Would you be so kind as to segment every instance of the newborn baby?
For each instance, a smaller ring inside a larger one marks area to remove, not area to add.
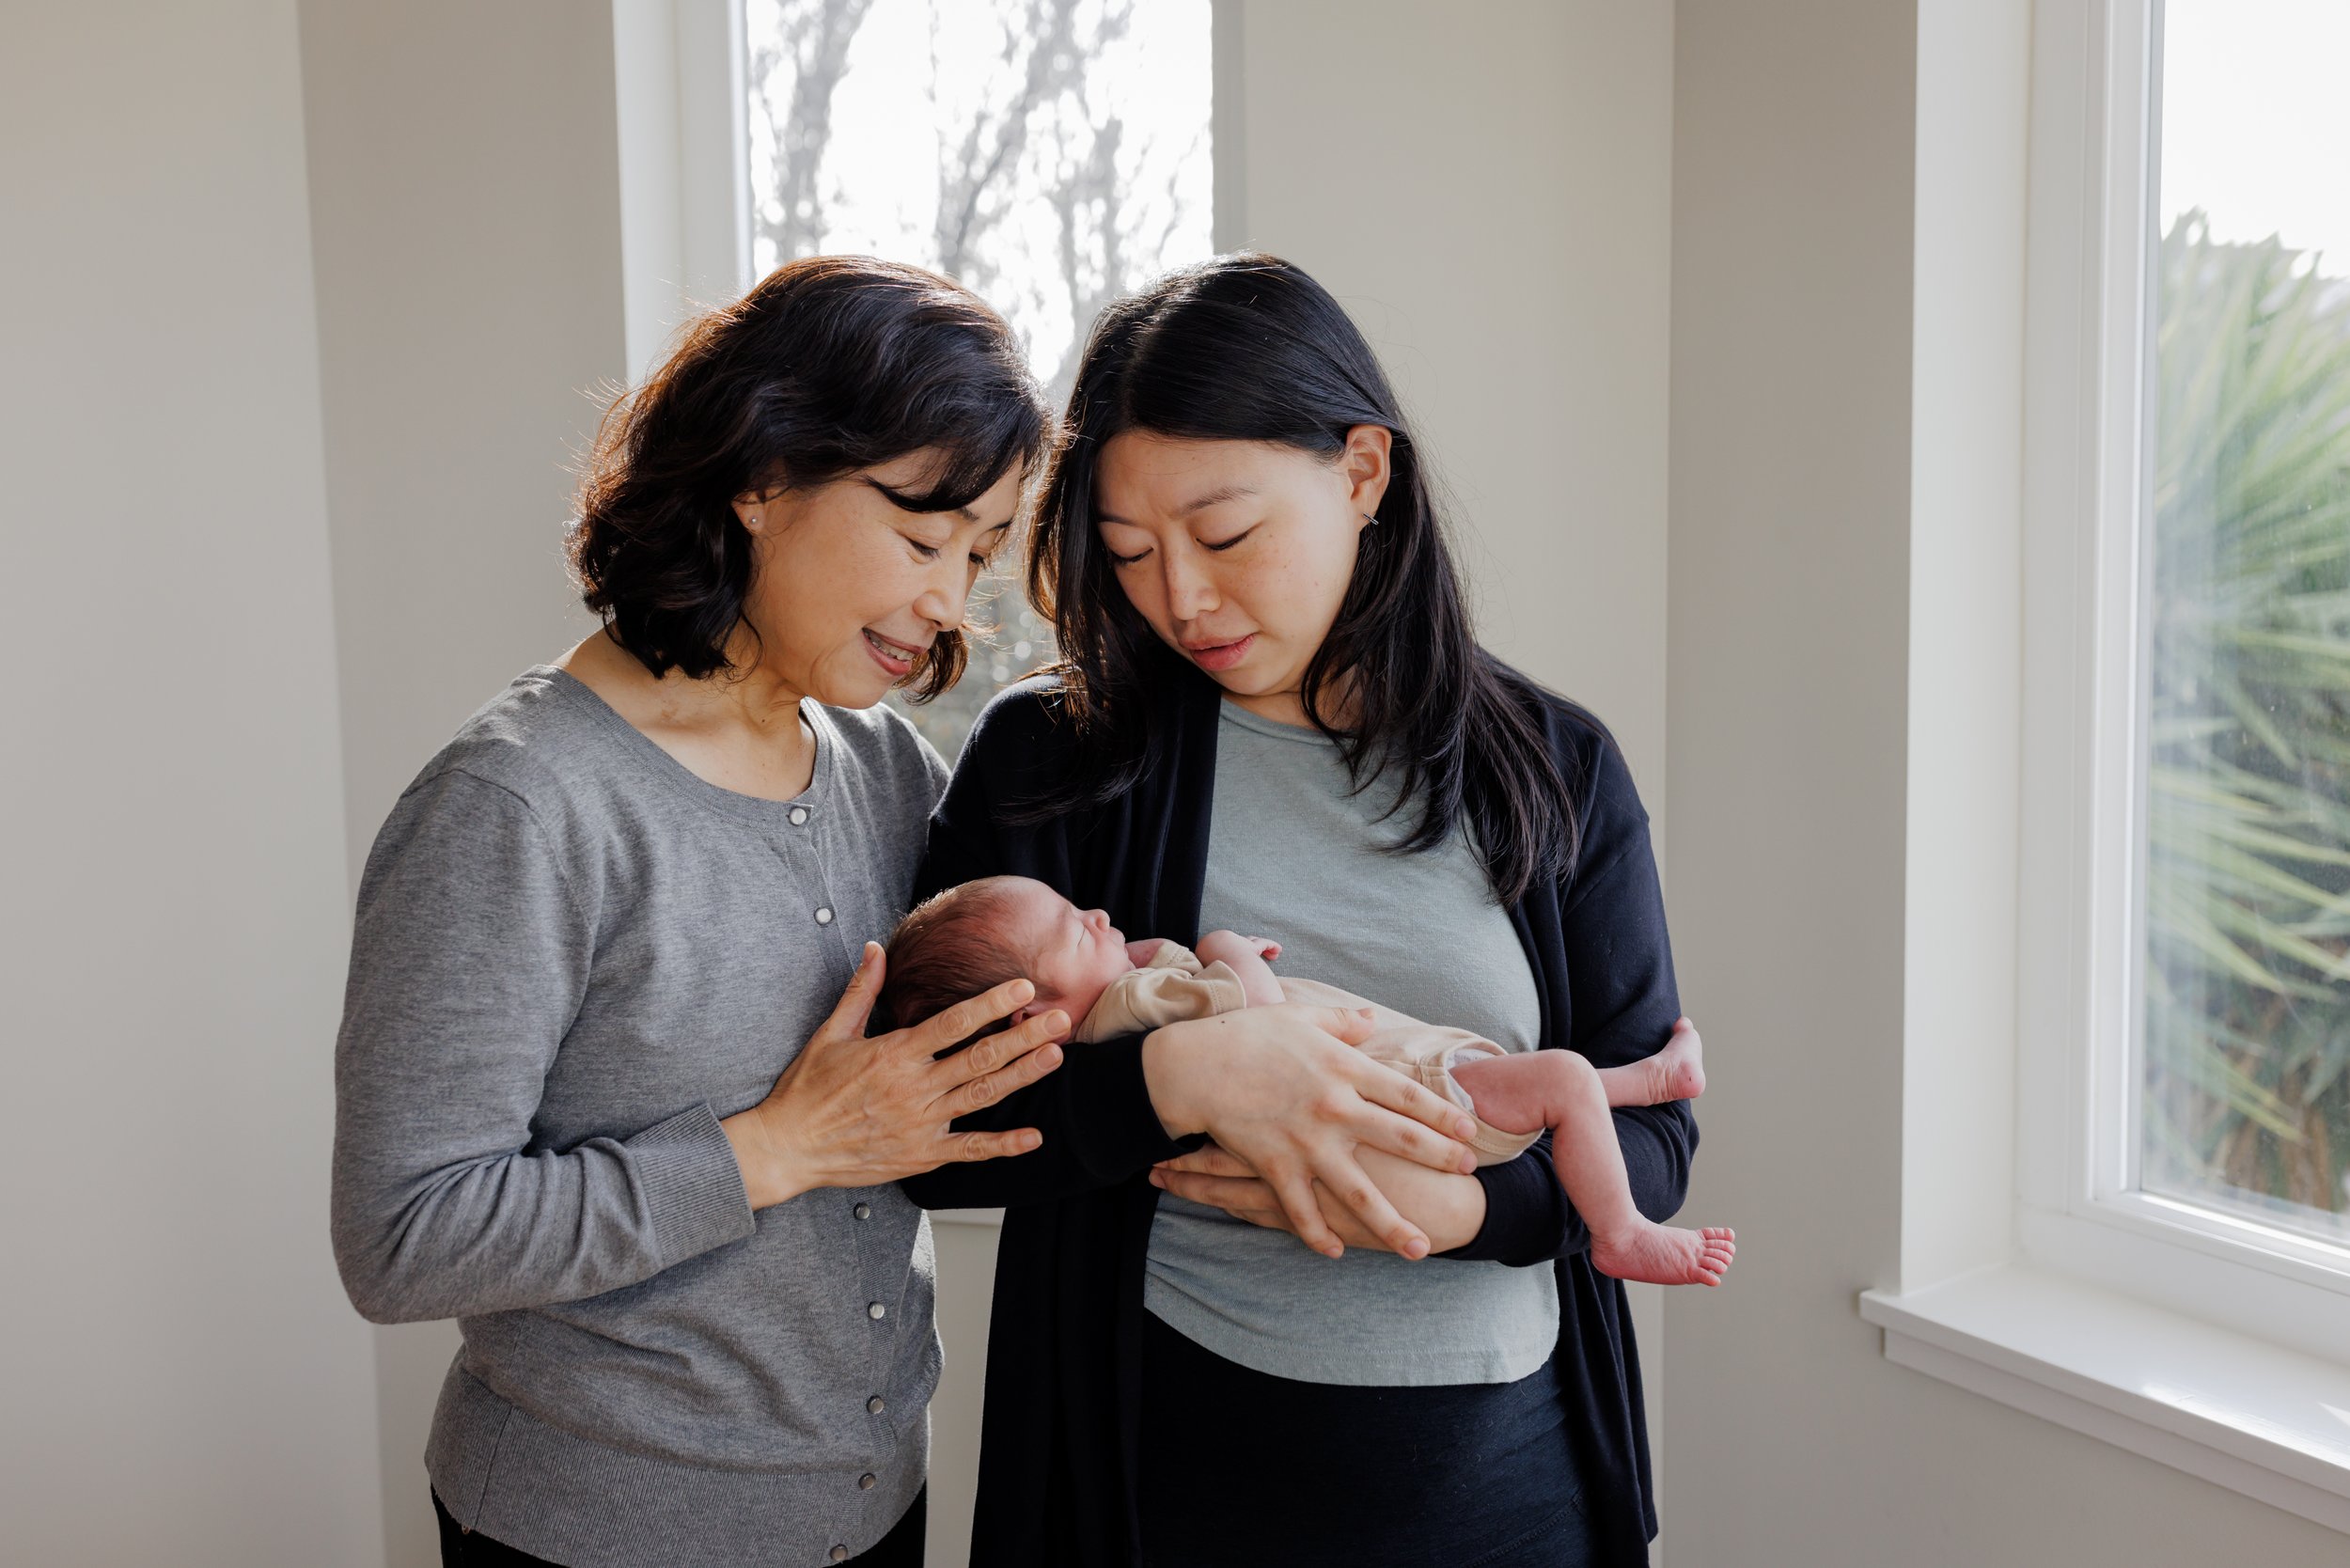
[[[1705,1085],[1696,1036],[1679,1032],[1663,1052],[1640,1061],[1601,1070],[1572,1050],[1512,1054],[1469,1032],[1415,1020],[1319,981],[1276,977],[1268,963],[1279,955],[1278,944],[1218,930],[1200,938],[1197,953],[1168,940],[1128,942],[1102,910],[1081,911],[1041,881],[1003,875],[968,883],[933,896],[907,916],[889,940],[882,1009],[898,1025],[917,1021],[1010,979],[1027,978],[1036,995],[1020,1018],[1058,1008],[1075,1021],[1068,1039],[1083,1044],[1247,1007],[1292,1001],[1372,1010],[1375,1028],[1359,1049],[1472,1112],[1479,1125],[1471,1144],[1481,1166],[1517,1157],[1546,1129],[1553,1131],[1555,1168],[1569,1199],[1590,1227],[1593,1266],[1615,1278],[1666,1284],[1718,1284],[1735,1251],[1731,1229],[1695,1231],[1655,1224],[1636,1210],[1610,1117],[1611,1108],[1697,1098]]]

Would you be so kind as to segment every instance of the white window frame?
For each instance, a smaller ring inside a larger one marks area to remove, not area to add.
[[[2299,1234],[2136,1190],[2138,1036],[2144,944],[2141,594],[2145,564],[2150,248],[2154,243],[2160,0],[2038,0],[2032,20],[2028,238],[2022,306],[2021,698],[2014,811],[1911,823],[1913,881],[1921,832],[1955,833],[2014,862],[2013,1193],[1975,1200],[1972,1252],[1933,1239],[1966,1228],[1969,1199],[1906,1157],[1902,1280],[1861,1298],[1892,1359],[2350,1533],[2350,1252]],[[1928,1085],[1999,1080],[1951,1057],[1985,1043],[1932,1038],[1914,1012],[1904,1049],[1912,1074]],[[1912,1096],[1904,1104],[1904,1147],[1950,1147],[1950,1113]],[[1912,692],[1953,651],[1919,641],[1945,634],[1953,618],[1913,614]],[[1935,980],[1913,886],[1910,970]],[[1931,201],[1921,56],[1920,236]],[[1911,770],[1927,765],[1913,712]],[[1930,258],[1919,258],[1922,312]]]
[[[2022,821],[2026,848],[2019,924],[2020,1060],[2018,1242],[2031,1260],[2323,1355],[2350,1348],[2350,1249],[2138,1189],[2139,1053],[2144,986],[2145,703],[2142,610],[2151,457],[2143,390],[2152,384],[2149,257],[2155,243],[2159,0],[2112,0],[2104,9],[2104,45],[2079,95],[2085,156],[2074,157],[2067,125],[2041,125],[2033,178],[2080,186],[2076,234],[2033,239],[2075,253],[2076,286],[2064,287],[2061,256],[2033,279],[2051,295],[2032,318],[2055,346],[2027,387],[2028,461],[2050,481],[2027,503]]]
[[[747,189],[747,140],[744,11],[740,0],[613,0],[625,342],[631,384],[654,366],[679,326],[697,312],[736,300],[750,286],[750,234],[742,194]]]

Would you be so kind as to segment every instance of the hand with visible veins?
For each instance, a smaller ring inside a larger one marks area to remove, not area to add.
[[[1174,1137],[1205,1132],[1261,1176],[1268,1197],[1302,1242],[1330,1257],[1340,1256],[1344,1246],[1324,1216],[1324,1202],[1351,1214],[1375,1244],[1411,1259],[1427,1255],[1431,1238],[1398,1212],[1358,1159],[1358,1148],[1378,1149],[1437,1171],[1468,1173],[1475,1159],[1463,1141],[1474,1132],[1474,1121],[1439,1095],[1354,1049],[1374,1027],[1370,1011],[1285,1004],[1257,1007],[1163,1027],[1145,1038],[1143,1062],[1147,1089],[1166,1131]]]
[[[954,1133],[949,1123],[1040,1079],[1061,1062],[1061,1049],[1051,1042],[1069,1026],[1065,1015],[1054,1011],[1031,1017],[941,1060],[937,1056],[992,1022],[1010,1015],[1030,1000],[1034,987],[1025,980],[1008,981],[912,1027],[869,1038],[864,1031],[881,988],[885,960],[880,945],[868,942],[855,975],[836,1008],[758,1105],[723,1120],[752,1208],[765,1208],[818,1187],[876,1185],[927,1171],[950,1161],[974,1161],[1028,1152],[1042,1143],[1037,1129]]]
[[[1486,1216],[1485,1186],[1473,1176],[1437,1169],[1368,1147],[1355,1151],[1356,1163],[1397,1210],[1427,1237],[1432,1254],[1465,1246],[1479,1236]],[[1248,1164],[1214,1143],[1153,1168],[1152,1184],[1255,1225],[1296,1234],[1297,1230],[1269,1187]],[[1345,1247],[1392,1251],[1381,1237],[1367,1230],[1317,1182],[1312,1191],[1327,1225]]]

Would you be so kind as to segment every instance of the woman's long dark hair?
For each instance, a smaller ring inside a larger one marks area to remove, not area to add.
[[[1086,737],[1080,771],[1038,805],[1039,815],[1107,801],[1128,791],[1152,764],[1165,739],[1164,683],[1181,666],[1128,601],[1096,529],[1096,468],[1104,444],[1128,430],[1171,437],[1275,443],[1335,460],[1354,426],[1377,425],[1391,432],[1391,477],[1333,626],[1305,672],[1301,695],[1308,719],[1340,745],[1358,791],[1396,770],[1398,811],[1418,806],[1400,853],[1428,851],[1465,825],[1498,900],[1513,904],[1538,884],[1570,874],[1580,844],[1574,791],[1546,744],[1541,710],[1547,701],[1594,725],[1479,647],[1416,441],[1369,344],[1335,300],[1300,268],[1267,255],[1241,253],[1176,273],[1104,311],[1089,337],[1070,400],[1064,438],[1042,494],[1027,576],[1031,602],[1055,627],[1062,652],[1060,705]],[[1354,712],[1342,729],[1324,710],[1340,691]]]

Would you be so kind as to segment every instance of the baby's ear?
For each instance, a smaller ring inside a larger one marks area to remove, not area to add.
[[[1012,1013],[1006,1021],[1008,1027],[1015,1027],[1047,1009],[1038,1002],[1032,1000],[1029,1004],[1025,1005]]]

